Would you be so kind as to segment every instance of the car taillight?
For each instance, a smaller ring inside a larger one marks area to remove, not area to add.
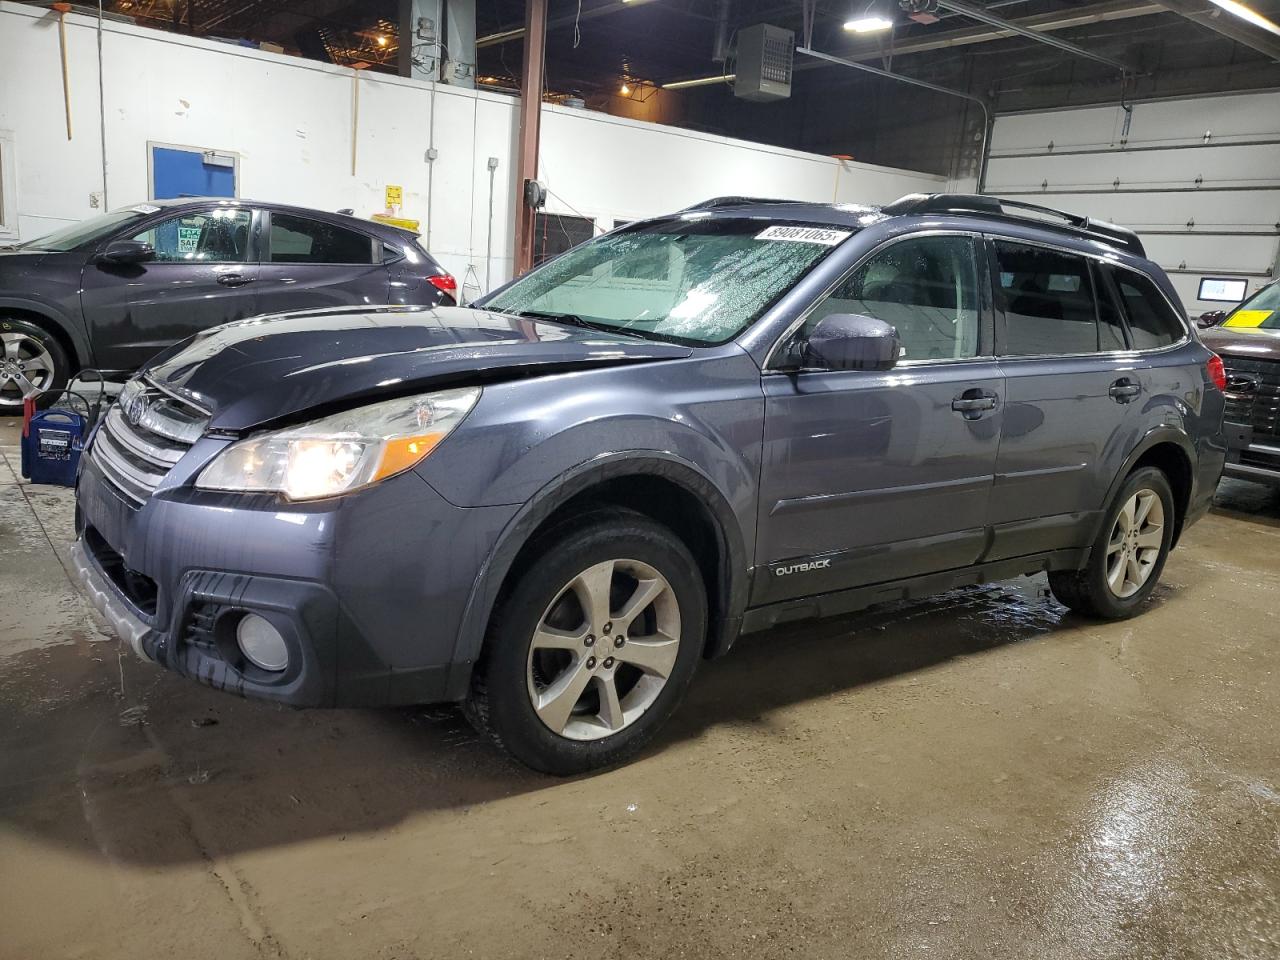
[[[428,282],[438,289],[452,295],[456,293],[457,289],[457,281],[452,275],[446,274],[432,275],[427,278]]]
[[[1206,364],[1206,369],[1210,379],[1219,390],[1225,390],[1227,383],[1227,379],[1223,361],[1217,354],[1212,354]]]

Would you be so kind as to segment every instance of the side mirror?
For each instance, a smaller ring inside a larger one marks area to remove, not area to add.
[[[848,370],[887,371],[895,366],[901,353],[901,342],[895,327],[881,320],[864,315],[836,313],[825,316],[817,324],[800,350],[800,367],[841,371]]]
[[[1221,324],[1225,319],[1227,315],[1226,311],[1220,310],[1215,310],[1206,312],[1198,317],[1196,322],[1198,327],[1203,328],[1209,328]]]
[[[155,249],[150,243],[134,240],[115,240],[108,244],[99,257],[101,261],[113,264],[135,264],[155,259]]]

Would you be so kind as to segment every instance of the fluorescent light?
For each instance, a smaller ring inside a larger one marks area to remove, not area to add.
[[[1280,26],[1243,4],[1234,0],[1210,0],[1216,5],[1226,11],[1254,25],[1275,35],[1280,36]]]
[[[727,75],[719,74],[711,76],[662,84],[662,89],[676,90],[702,86],[734,80],[737,75],[732,73]]]
[[[870,33],[884,31],[893,27],[893,21],[881,16],[873,16],[875,15],[858,18],[844,23],[844,29],[856,33]]]

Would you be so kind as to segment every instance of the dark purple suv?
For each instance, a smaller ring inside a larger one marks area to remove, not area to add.
[[[209,198],[186,198],[138,204],[95,217],[0,253],[0,406],[16,409],[31,387],[51,393],[84,368],[124,372],[135,370],[155,353],[201,330],[250,316],[316,308],[378,304],[446,306],[455,304],[456,282],[421,246],[412,232],[356,217],[276,204]]]

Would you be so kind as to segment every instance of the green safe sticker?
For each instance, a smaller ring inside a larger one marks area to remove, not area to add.
[[[184,226],[180,225],[178,229],[178,254],[195,254],[203,227],[197,226]]]

